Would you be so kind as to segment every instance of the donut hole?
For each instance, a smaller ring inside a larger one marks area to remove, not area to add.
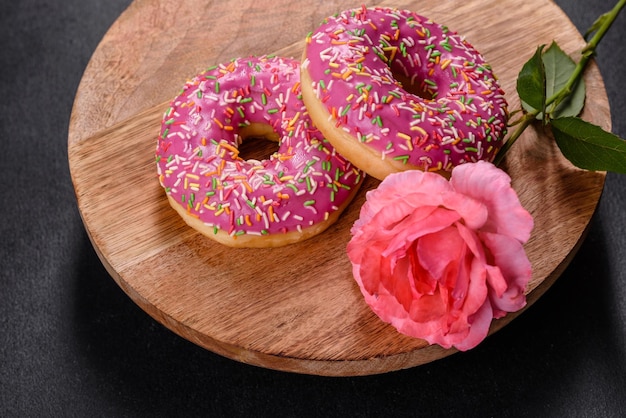
[[[428,89],[426,84],[421,82],[420,77],[414,77],[411,83],[411,79],[404,74],[398,71],[394,71],[394,67],[391,68],[394,79],[401,84],[402,88],[407,92],[414,95],[422,98],[426,100],[433,100],[434,98],[433,92]]]
[[[428,86],[418,72],[416,76],[412,75],[410,76],[406,74],[406,68],[411,66],[407,64],[403,65],[400,64],[400,58],[393,56],[387,49],[382,51],[386,58],[386,62],[392,76],[396,82],[400,83],[403,89],[410,94],[420,97],[426,100],[434,100],[434,92],[428,88]]]
[[[262,161],[268,159],[279,150],[279,141],[280,137],[269,124],[264,124],[254,123],[239,130],[240,142],[238,146],[239,153],[239,157],[246,161],[251,160]]]

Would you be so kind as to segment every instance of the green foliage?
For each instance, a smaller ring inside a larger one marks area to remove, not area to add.
[[[537,49],[533,57],[526,62],[519,73],[517,81],[517,91],[520,98],[525,107],[532,110],[536,109],[543,113],[545,107],[546,93],[545,95],[546,84],[545,67],[542,60],[542,56],[544,45],[540,45]]]
[[[604,130],[597,126],[576,117],[564,117],[552,120],[552,129],[556,142],[564,156],[579,168],[590,170],[611,171],[626,175],[626,141]]]
[[[507,141],[494,160],[495,165],[502,162],[504,155],[525,129],[535,120],[551,126],[556,142],[563,155],[575,165],[582,169],[602,171],[611,171],[626,174],[626,141],[611,133],[578,117],[584,107],[586,88],[582,76],[586,65],[595,53],[597,45],[615,20],[620,11],[626,6],[626,0],[619,0],[612,10],[599,17],[594,23],[585,36],[593,35],[581,52],[580,60],[576,64],[554,41],[546,50],[544,45],[539,46],[533,55],[523,66],[518,75],[517,84],[517,91],[521,101],[523,116],[510,125],[519,125]]]
[[[547,111],[552,118],[572,116],[576,116],[582,111],[585,100],[586,89],[584,81],[581,79],[576,81],[571,89],[567,86],[570,79],[576,68],[575,62],[566,54],[562,50],[555,41],[550,46],[541,56],[540,61],[533,57],[529,62],[542,67],[541,71],[536,68],[535,72],[542,71],[545,79],[545,95],[538,89],[524,93],[533,96],[535,101],[541,100],[545,101],[549,98],[557,96],[562,90],[567,89],[567,94],[559,100],[555,100]],[[537,119],[543,120],[544,108],[531,105],[526,100],[522,99],[522,105],[526,111],[531,112],[538,110]]]

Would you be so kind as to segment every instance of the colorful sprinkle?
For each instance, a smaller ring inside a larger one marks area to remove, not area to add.
[[[302,100],[298,62],[290,59],[261,57],[233,61],[212,67],[188,82],[169,106],[163,117],[155,158],[159,179],[167,194],[180,203],[189,215],[201,220],[213,234],[227,234],[233,238],[245,236],[251,237],[290,232],[300,233],[310,226],[322,222],[359,188],[362,177],[359,172],[336,153],[332,147],[313,126]],[[265,135],[256,133],[259,126],[270,127],[272,140],[279,139],[279,150],[259,161],[240,155],[239,145],[251,135]],[[326,188],[328,173],[340,168],[339,189]],[[221,101],[225,105],[216,107]]]
[[[326,107],[336,128],[347,132],[379,154],[382,159],[393,159],[409,166],[425,169],[451,168],[460,163],[482,159],[492,160],[502,143],[492,138],[502,139],[506,133],[507,111],[504,93],[499,87],[490,67],[473,47],[460,36],[447,28],[412,12],[380,7],[368,8],[363,7],[342,12],[326,19],[322,25],[307,37],[306,58],[303,64],[313,81],[313,91]],[[479,148],[476,144],[490,141],[499,146]],[[473,137],[474,141],[468,144],[455,140],[459,137]],[[408,85],[402,87],[395,77],[401,74]],[[423,97],[408,92],[418,90]],[[489,126],[482,127],[485,120]]]

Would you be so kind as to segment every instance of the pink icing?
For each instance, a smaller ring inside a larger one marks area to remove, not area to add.
[[[464,162],[482,160],[491,161],[503,143],[508,115],[504,95],[495,78],[490,67],[476,50],[461,37],[447,28],[412,12],[385,8],[362,8],[347,11],[325,20],[319,28],[307,37],[306,58],[302,64],[313,80],[313,88],[318,98],[326,105],[336,124],[386,158],[390,158],[428,170],[450,170],[454,166]],[[407,92],[396,79],[400,75],[407,79],[419,95]]]
[[[237,60],[207,69],[185,84],[179,96],[173,100],[164,115],[156,151],[156,160],[160,181],[166,192],[192,215],[217,231],[222,230],[233,236],[244,234],[258,235],[298,231],[324,220],[343,203],[360,183],[361,173],[337,153],[312,124],[300,95],[298,61],[276,57],[252,57]],[[280,138],[278,151],[263,161],[245,160],[238,156],[238,145],[244,139],[238,134],[241,128],[257,123],[271,125]]]

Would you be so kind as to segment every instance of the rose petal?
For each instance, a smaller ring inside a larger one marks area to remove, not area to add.
[[[471,280],[475,286],[477,282],[483,283],[486,279],[486,274],[485,269],[487,264],[483,245],[475,231],[471,230],[460,222],[455,225],[459,233],[459,236],[463,238],[464,242],[469,253],[465,256],[469,261],[469,267],[459,274],[466,274],[465,282],[459,282],[459,286],[463,285],[459,290],[459,293],[462,289],[466,294],[470,295],[471,293],[468,287]],[[486,297],[487,287],[481,288],[480,298],[471,298],[465,301],[465,310],[472,313],[479,309]]]
[[[453,168],[450,183],[456,191],[480,201],[487,206],[489,213],[489,218],[483,229],[488,231],[510,236],[524,243],[528,240],[533,226],[532,216],[523,208],[516,193],[510,186],[511,180],[507,174],[490,163],[483,161],[471,164],[463,164]]]
[[[381,251],[385,246],[385,242],[372,242],[365,248],[360,255],[359,262],[359,273],[361,280],[361,284],[368,293],[373,294],[377,293],[379,290],[381,281],[384,280],[383,273],[381,270],[381,258],[379,255]]]
[[[435,293],[431,294],[423,295],[414,303],[412,305],[409,314],[413,324],[405,324],[405,326],[415,330],[424,326],[429,328],[435,326],[440,331],[442,327],[441,324],[443,318],[445,318],[447,311],[447,307],[442,298],[438,288]],[[412,335],[417,336],[421,338],[425,338],[424,331],[419,332],[413,331]]]
[[[391,273],[389,277],[391,279],[389,283],[384,283],[385,287],[389,288],[390,293],[394,294],[399,303],[403,306],[404,310],[408,312],[410,309],[411,305],[417,294],[413,285],[414,280],[412,270],[411,259],[405,255],[405,256],[398,258],[389,258]]]
[[[479,311],[484,304],[488,302],[488,290],[486,273],[483,262],[476,258],[472,258],[469,271],[469,279],[467,292],[462,309],[466,316],[472,315]]]
[[[392,202],[401,200],[412,194],[420,194],[423,198],[436,197],[444,191],[451,191],[452,187],[443,177],[437,174],[415,170],[411,170],[403,172],[389,174],[376,188],[367,192],[366,197],[366,201],[361,209],[359,220],[355,221],[359,224],[365,224],[369,222],[371,217],[387,206]]]
[[[440,282],[446,275],[446,271],[453,269],[455,273],[458,271],[458,263],[465,249],[465,244],[463,240],[459,235],[456,227],[452,226],[440,230],[435,233],[427,234],[420,238],[417,247],[417,251],[419,262],[430,275],[440,278]],[[456,283],[446,283],[445,279],[443,284],[453,288]]]
[[[486,337],[493,318],[523,307],[525,303],[524,291],[531,275],[531,268],[522,245],[529,237],[533,224],[531,215],[524,210],[510,184],[510,178],[490,163],[480,162],[464,164],[454,169],[450,182],[436,174],[412,171],[389,175],[375,190],[368,192],[360,217],[351,228],[353,236],[347,247],[355,278],[368,305],[384,321],[390,323],[402,333],[448,348],[453,346],[461,350],[473,348]]]
[[[442,196],[442,203],[445,207],[458,213],[461,218],[463,218],[465,224],[469,229],[477,230],[483,227],[487,221],[489,215],[488,208],[479,200],[467,196],[460,193],[447,193]]]
[[[385,206],[389,201],[389,197],[396,196],[403,196],[413,193],[422,193],[426,195],[436,195],[448,190],[452,190],[450,183],[444,178],[438,174],[416,170],[403,171],[405,172],[393,173],[387,176],[376,189],[372,190],[367,193],[367,198],[372,205],[381,206]]]
[[[475,347],[483,341],[488,334],[492,319],[492,309],[489,303],[484,303],[478,311],[468,319],[470,324],[469,331],[461,340],[455,341],[451,344],[461,351],[466,351]]]
[[[532,267],[521,243],[515,239],[497,234],[481,233],[480,235],[482,240],[491,253],[493,258],[493,263],[500,271],[507,284],[507,289],[501,294],[493,293],[491,297],[494,310],[509,312],[514,312],[525,306],[526,302],[524,291],[532,276]]]
[[[502,274],[501,270],[496,266],[486,265],[486,272],[487,282],[492,290],[494,290],[496,298],[501,298],[508,287],[506,280]]]
[[[404,219],[402,223],[396,226],[393,231],[395,235],[389,242],[387,249],[381,254],[387,256],[392,253],[407,247],[411,243],[425,235],[437,232],[455,223],[459,218],[458,213],[441,208],[434,208],[428,207],[428,212],[422,208],[416,209],[411,215]]]

